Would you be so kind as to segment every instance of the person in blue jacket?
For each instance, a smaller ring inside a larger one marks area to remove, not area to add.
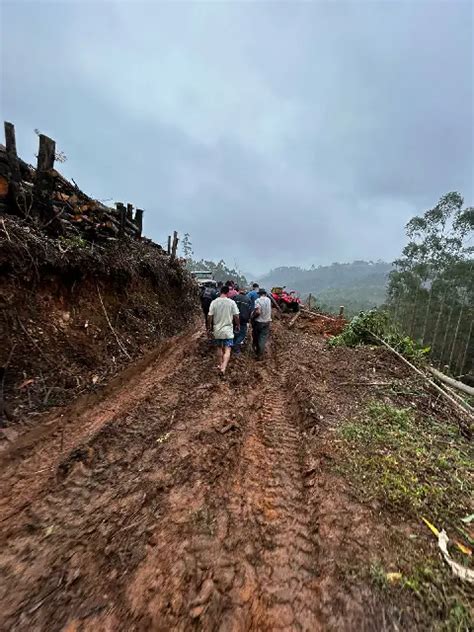
[[[251,306],[252,312],[255,308],[255,302],[256,300],[259,296],[259,284],[257,283],[253,283],[252,288],[247,294],[251,301]]]

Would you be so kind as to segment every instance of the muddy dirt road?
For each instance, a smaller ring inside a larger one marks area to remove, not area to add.
[[[308,461],[305,429],[292,393],[297,370],[295,340],[282,324],[276,323],[267,361],[258,365],[246,354],[233,360],[226,383],[218,380],[207,341],[200,332],[183,335],[129,371],[97,401],[91,398],[70,407],[6,448],[0,456],[2,471],[0,515],[2,526],[0,557],[0,629],[52,631],[119,630],[272,630],[381,629],[360,596],[348,595],[332,574],[331,547],[321,547],[318,533],[325,525],[314,502],[308,500],[308,476],[314,476],[314,464]]]

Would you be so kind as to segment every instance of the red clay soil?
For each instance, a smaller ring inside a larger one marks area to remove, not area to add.
[[[129,363],[130,359],[140,357],[163,340],[183,330],[195,318],[197,303],[197,287],[177,260],[172,261],[159,247],[148,240],[126,240],[94,244],[78,239],[52,239],[32,224],[5,215],[0,222],[0,330],[3,334],[0,349],[0,428],[6,424],[10,438],[36,424],[39,414],[54,406],[62,406],[81,394],[100,389]]]
[[[111,386],[98,402],[92,396],[51,417],[0,455],[2,471],[0,518],[2,525],[0,557],[0,630],[77,631],[177,630],[385,630],[410,629],[402,610],[389,608],[367,582],[349,581],[340,569],[349,561],[364,556],[364,542],[382,540],[384,532],[371,513],[350,499],[343,485],[326,467],[331,451],[317,449],[318,436],[330,432],[331,421],[356,408],[366,392],[354,389],[350,382],[373,381],[383,376],[403,377],[405,372],[383,351],[328,350],[321,340],[276,323],[267,361],[257,364],[246,354],[232,360],[227,381],[218,380],[213,356],[204,335],[198,331],[177,337]],[[310,398],[305,389],[311,379],[321,387]]]
[[[304,314],[304,317],[296,321],[296,329],[315,334],[319,334],[325,336],[334,336],[340,334],[347,324],[347,321],[342,317],[331,316],[326,314],[313,313],[311,316]]]

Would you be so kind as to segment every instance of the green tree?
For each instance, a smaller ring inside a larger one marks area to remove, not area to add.
[[[473,247],[470,243],[474,228],[474,208],[463,208],[464,200],[458,192],[452,192],[443,196],[435,207],[426,211],[422,216],[415,216],[407,223],[406,232],[409,240],[389,277],[388,294],[389,305],[395,317],[409,334],[432,346],[432,354],[440,364],[447,363],[454,372],[465,370],[467,361],[473,353],[471,341],[474,304],[474,284]]]
[[[208,270],[212,273],[215,280],[224,282],[228,280],[232,280],[240,286],[247,286],[248,284],[247,279],[237,270],[226,265],[225,261],[221,259],[217,263],[211,260],[194,260],[191,258],[187,260],[187,266],[191,271],[196,270]]]
[[[193,252],[192,243],[190,238],[190,234],[186,232],[184,235],[182,242],[182,246],[183,254],[185,259],[190,259],[194,253]]]

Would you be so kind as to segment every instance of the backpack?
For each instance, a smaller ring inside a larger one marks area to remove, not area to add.
[[[240,315],[240,319],[242,323],[248,323],[250,319],[252,308],[251,301],[245,296],[238,294],[233,299],[236,303],[238,307]]]
[[[203,299],[213,301],[216,297],[216,291],[214,287],[211,287],[208,286],[204,287],[201,294],[201,298]]]

